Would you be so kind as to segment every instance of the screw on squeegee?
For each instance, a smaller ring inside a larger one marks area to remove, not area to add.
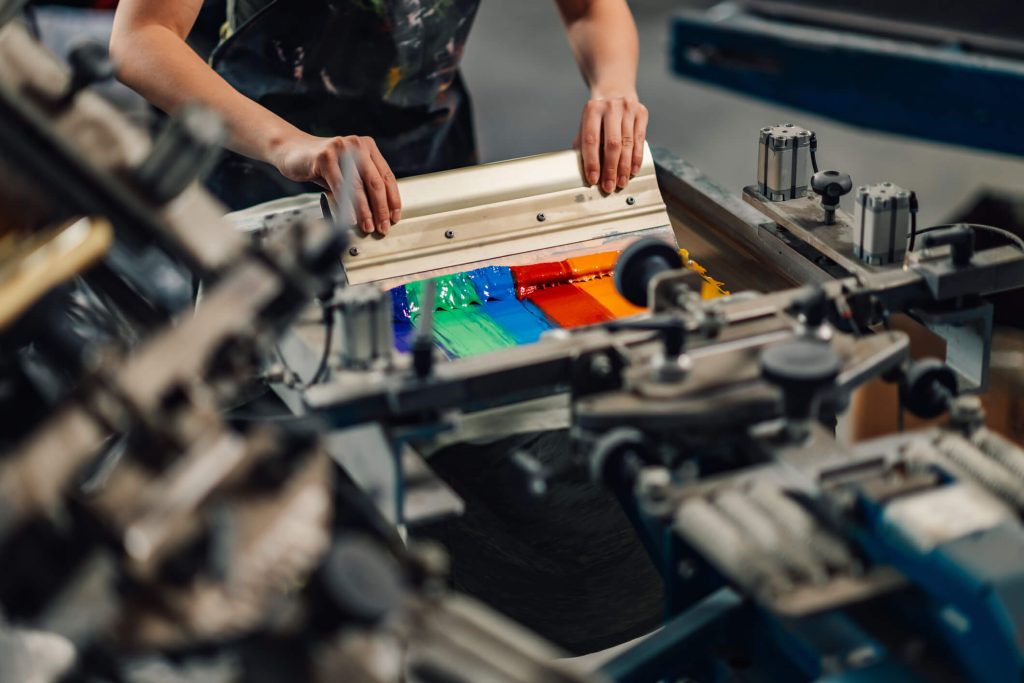
[[[538,213],[536,217],[537,221],[542,222],[546,221],[547,217],[546,216],[543,212],[539,213]]]
[[[354,257],[358,255],[359,254],[359,250],[355,247],[351,247],[348,251],[349,255]]]
[[[452,230],[446,230],[444,234],[445,238],[450,239],[454,238],[455,234],[456,233]]]
[[[636,204],[636,198],[632,196],[626,197],[626,201],[627,205],[632,206]]]

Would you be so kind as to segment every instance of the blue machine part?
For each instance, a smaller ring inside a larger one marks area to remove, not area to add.
[[[926,596],[929,620],[973,681],[992,683],[1023,680],[1024,671],[1024,560],[1024,528],[1016,519],[924,546],[886,511],[886,506],[863,497],[861,501],[868,527],[858,541],[873,560],[895,566]]]
[[[677,74],[826,116],[857,126],[992,151],[1024,155],[1024,129],[1019,125],[1024,112],[1024,62],[1010,58],[968,53],[953,47],[930,45],[766,19],[742,11],[730,3],[705,11],[680,11],[671,23],[671,67]]]

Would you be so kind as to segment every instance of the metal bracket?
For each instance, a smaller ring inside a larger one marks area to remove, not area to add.
[[[909,314],[947,342],[946,363],[959,375],[961,392],[981,392],[986,389],[989,369],[993,328],[993,307],[991,303],[983,302],[974,306],[939,312],[912,309]]]

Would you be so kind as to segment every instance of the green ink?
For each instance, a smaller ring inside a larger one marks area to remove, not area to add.
[[[434,306],[434,310],[455,311],[482,303],[475,287],[465,272],[444,276],[433,279],[436,284],[436,292]],[[406,292],[409,304],[410,315],[415,318],[418,314],[422,307],[423,290],[426,280],[406,284]]]
[[[451,357],[468,357],[515,346],[517,341],[478,306],[473,306],[465,309],[439,311],[435,317],[434,339],[437,344],[446,350]]]

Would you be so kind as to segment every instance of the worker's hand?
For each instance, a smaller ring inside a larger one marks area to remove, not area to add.
[[[280,145],[273,163],[285,177],[298,182],[314,182],[330,190],[337,203],[351,191],[353,213],[345,218],[357,225],[366,233],[379,232],[386,235],[401,216],[401,201],[395,176],[379,151],[374,140],[368,137],[354,136],[322,138],[303,133],[294,139],[285,140]],[[343,168],[355,168],[354,178],[343,178]],[[349,182],[356,183],[351,190],[345,184]],[[352,160],[350,166],[346,159]]]
[[[617,188],[624,188],[632,176],[639,172],[642,161],[649,116],[647,109],[634,93],[625,96],[603,97],[594,96],[588,102],[583,111],[580,128],[573,146],[581,151],[586,182],[590,185],[599,184],[604,193],[611,193]]]

